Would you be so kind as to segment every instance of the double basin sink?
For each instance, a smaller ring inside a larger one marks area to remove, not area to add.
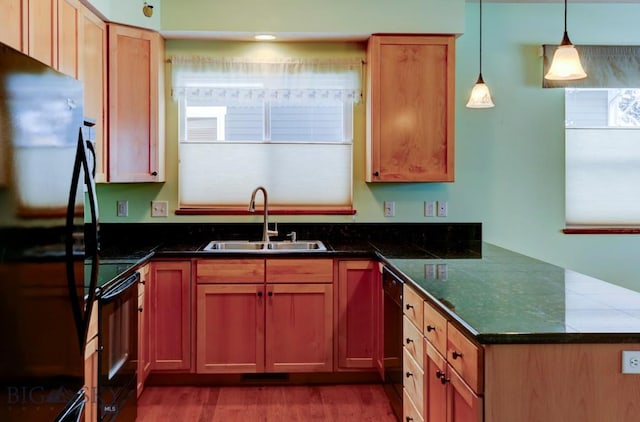
[[[203,249],[203,251],[210,252],[224,252],[229,253],[233,252],[252,253],[279,253],[294,252],[321,252],[327,250],[324,244],[320,240],[300,241],[268,241],[270,242],[255,241],[220,240],[222,241],[210,241]]]

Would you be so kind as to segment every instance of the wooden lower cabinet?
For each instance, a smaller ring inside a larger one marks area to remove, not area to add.
[[[267,292],[265,312],[266,329],[265,337],[266,372],[331,372],[333,368],[333,326],[332,322],[333,304],[333,286],[329,284],[267,284],[266,288]]]
[[[381,285],[377,262],[368,260],[340,260],[338,264],[338,281],[337,304],[335,313],[337,332],[337,356],[336,363],[338,369],[368,369],[375,368],[378,359],[377,352],[378,338],[377,334],[379,321]]]
[[[85,362],[84,366],[85,384],[84,388],[86,396],[86,402],[84,412],[85,422],[94,422],[98,420],[98,403],[97,392],[98,370],[99,355],[98,354],[98,337],[95,336],[87,342],[85,349]]]
[[[196,347],[196,372],[201,373],[309,372],[332,372],[333,365],[333,265],[331,260],[294,259],[222,259],[218,260],[196,260],[194,265],[197,284],[196,323],[197,328]]]
[[[150,281],[149,276],[149,266],[147,265],[139,269],[141,277],[139,286],[138,301],[138,356],[137,379],[137,396],[140,396],[144,388],[144,384],[150,372],[151,368],[150,342],[149,333],[151,296],[149,292]]]
[[[149,323],[151,370],[164,370],[183,372],[190,372],[191,366],[191,263],[188,259],[183,261],[156,261],[151,263],[150,287],[149,291],[151,296]]]
[[[197,290],[196,372],[201,373],[250,373],[263,372],[265,359],[264,346],[264,319],[265,297],[263,284],[199,284]]]

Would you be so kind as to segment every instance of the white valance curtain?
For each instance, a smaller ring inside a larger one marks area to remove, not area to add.
[[[253,103],[266,100],[273,102],[319,103],[340,101],[354,103],[360,102],[362,95],[362,60],[357,58],[339,59],[270,59],[224,58],[204,56],[174,56],[170,58],[172,66],[172,94],[175,99],[186,97],[192,103],[202,100],[210,104],[220,102],[228,105],[235,103]]]

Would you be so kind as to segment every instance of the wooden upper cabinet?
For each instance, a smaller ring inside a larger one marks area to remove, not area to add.
[[[158,32],[115,24],[108,24],[109,46],[109,171],[109,182],[164,182],[164,104],[163,97],[164,41]]]
[[[58,41],[57,37],[58,25],[58,8],[57,6],[58,0],[28,0],[27,17],[27,51],[23,51],[30,56],[54,68],[57,68],[57,57]]]
[[[367,151],[366,182],[452,182],[454,178],[454,115],[455,39],[453,35],[413,35],[409,36],[375,35],[369,38],[368,46],[367,89]]]
[[[95,121],[93,136],[96,152],[96,173],[95,178],[96,182],[107,182],[108,159],[107,138],[107,28],[104,22],[86,7],[82,7],[82,11],[80,28],[81,28],[79,63],[79,73],[78,78],[84,82],[84,115]]]
[[[0,28],[0,42],[1,42],[17,50],[24,51],[26,47],[26,24],[28,3],[24,0],[0,0],[0,10],[3,16]]]
[[[57,35],[57,68],[59,71],[75,78],[79,78],[80,68],[80,57],[82,34],[83,29],[82,20],[82,6],[79,0],[58,0],[57,7],[57,26],[58,30]]]

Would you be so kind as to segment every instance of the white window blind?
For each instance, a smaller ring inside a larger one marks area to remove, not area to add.
[[[603,227],[640,226],[640,89],[566,89],[565,170],[566,205],[565,210],[566,223],[568,227],[594,226]]]
[[[245,207],[254,188],[261,185],[268,189],[270,206],[286,208],[350,209],[352,205],[352,169],[353,103],[361,100],[361,60],[270,60],[254,61],[200,57],[172,57],[173,95],[179,105],[179,199],[181,208]]]

